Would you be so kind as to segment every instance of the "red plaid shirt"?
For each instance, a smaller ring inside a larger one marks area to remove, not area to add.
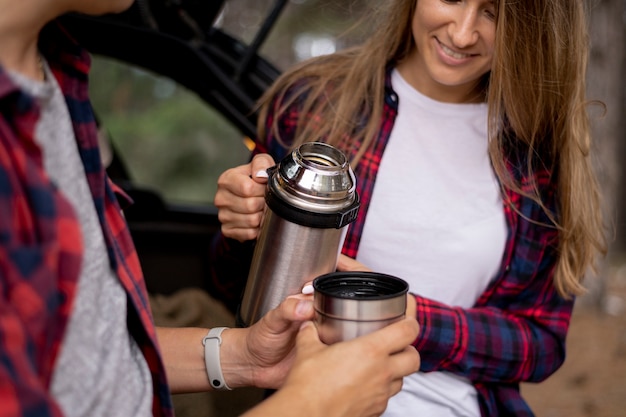
[[[0,416],[60,416],[61,411],[49,392],[50,380],[72,309],[82,256],[82,241],[79,223],[69,203],[50,181],[43,168],[41,151],[32,138],[40,110],[35,100],[18,89],[10,80],[4,69],[0,69],[0,295]],[[40,46],[64,94],[70,112],[79,149],[109,252],[110,261],[128,295],[128,328],[143,352],[152,374],[154,391],[153,414],[157,416],[173,416],[170,394],[158,348],[147,293],[136,252],[118,202],[117,189],[107,177],[100,160],[95,119],[88,97],[87,78],[91,58],[67,36],[54,22],[42,32]]]
[[[541,208],[530,199],[508,190],[503,197],[503,206],[508,228],[508,237],[500,270],[472,309],[464,309],[450,306],[416,295],[418,320],[421,326],[420,334],[414,344],[421,354],[423,372],[445,371],[471,379],[478,393],[481,411],[484,416],[533,416],[532,412],[519,393],[519,383],[525,381],[542,381],[558,369],[565,359],[565,342],[574,300],[565,300],[559,296],[553,285],[553,277],[557,255],[557,230],[540,224],[552,224]],[[398,111],[398,99],[387,76],[385,103],[380,133],[355,168],[357,187],[361,200],[361,207],[357,219],[348,230],[342,253],[354,258],[357,254],[360,240],[381,159]],[[555,210],[555,181],[546,170],[538,169],[531,178],[521,174],[526,166],[524,150],[510,149],[509,169],[527,191],[532,191],[533,180],[538,185],[548,209]],[[278,122],[280,137],[288,143],[294,139],[296,122],[301,116],[297,103]],[[269,152],[277,161],[283,158],[287,151],[271,132],[264,143],[259,143],[255,152]],[[222,237],[218,252],[224,260],[237,258],[231,251],[242,245]],[[275,116],[270,112],[266,124],[269,133]],[[237,277],[232,283],[245,281],[245,277]],[[239,262],[241,271],[249,264]],[[221,266],[223,272],[231,267]],[[519,215],[512,207],[516,208],[523,216]],[[249,247],[244,246],[249,255]]]

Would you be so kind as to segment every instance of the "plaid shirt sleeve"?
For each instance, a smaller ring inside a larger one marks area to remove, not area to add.
[[[0,118],[0,416],[61,416],[61,411],[48,391],[55,357],[59,350],[61,338],[69,316],[80,265],[82,247],[79,227],[73,220],[73,210],[55,191],[36,162],[40,156],[31,137],[36,118],[30,98],[17,92],[0,67],[0,104],[2,111]]]
[[[521,213],[528,215],[528,219],[521,218],[508,206],[506,212],[512,237],[508,240],[504,263],[499,274],[473,308],[466,310],[448,306],[417,296],[418,310],[417,318],[421,325],[421,333],[414,346],[422,353],[422,371],[445,370],[481,383],[499,382],[516,383],[523,381],[541,381],[553,373],[564,361],[564,341],[568,329],[573,303],[560,297],[552,284],[556,255],[555,241],[556,229],[536,224],[531,220],[548,221],[540,216],[540,208],[526,199],[516,198]]]

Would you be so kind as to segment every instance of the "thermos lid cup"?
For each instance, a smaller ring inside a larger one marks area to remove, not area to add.
[[[314,294],[314,304],[316,313],[332,319],[358,321],[385,321],[401,317],[405,314],[406,306],[406,295],[408,291],[408,283],[400,278],[385,274],[373,272],[332,272],[315,278],[313,282]]]

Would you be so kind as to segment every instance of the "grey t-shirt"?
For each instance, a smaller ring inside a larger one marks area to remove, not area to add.
[[[153,390],[150,373],[145,359],[127,328],[127,296],[118,278],[110,266],[103,235],[80,158],[69,113],[62,92],[48,68],[45,64],[46,82],[37,82],[16,74],[10,74],[15,82],[35,97],[41,105],[42,113],[35,132],[35,139],[42,149],[45,170],[74,208],[81,225],[84,245],[84,254],[74,306],[52,377],[51,392],[67,416],[97,417],[102,416],[130,417],[151,416]]]

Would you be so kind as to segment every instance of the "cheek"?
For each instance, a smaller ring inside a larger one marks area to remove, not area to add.
[[[423,8],[418,7],[415,11],[412,21],[412,27],[414,32],[418,31],[425,32],[433,29],[436,25],[437,16],[433,14],[432,10],[426,10]]]
[[[486,28],[483,29],[481,35],[484,40],[487,49],[493,56],[493,51],[495,50],[496,32],[495,22],[488,23]]]
[[[485,54],[489,57],[490,64],[493,60],[495,49],[495,42],[496,36],[495,25],[494,23],[492,27],[488,27],[481,32],[481,37],[482,37],[485,50]]]
[[[419,10],[415,12],[412,22],[412,33],[415,44],[420,45],[425,43],[428,37],[428,34],[431,29],[428,20],[424,19],[424,15],[422,15]]]
[[[491,70],[494,59],[495,51],[495,46],[493,42],[493,41],[490,42],[485,44],[484,54],[485,58],[484,64],[483,64],[485,72]]]

